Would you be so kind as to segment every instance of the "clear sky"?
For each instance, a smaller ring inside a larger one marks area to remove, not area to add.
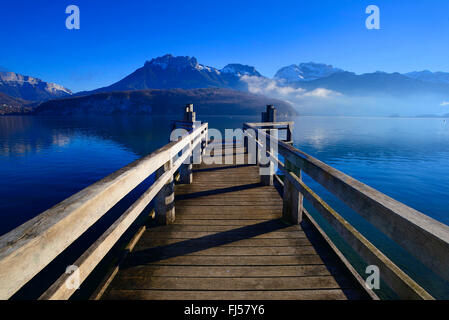
[[[11,1],[1,0],[0,5],[0,68],[41,78],[46,81],[56,82],[76,91],[96,88],[114,83],[139,67],[147,60],[167,53],[194,56],[203,64],[221,68],[228,63],[241,63],[255,66],[259,72],[270,77],[281,67],[295,63],[314,61],[326,63],[357,73],[371,72],[379,70],[390,72],[404,72],[423,69],[449,71],[449,0],[312,0],[304,1],[222,0],[147,1],[141,0],[17,0]],[[65,26],[66,17],[65,8],[72,3],[80,7],[81,30],[68,30]],[[369,30],[365,28],[366,7],[372,3],[380,8],[381,30]]]

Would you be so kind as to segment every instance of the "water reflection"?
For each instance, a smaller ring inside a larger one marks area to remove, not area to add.
[[[0,206],[3,216],[20,216],[21,212],[30,212],[30,208],[37,202],[48,205],[40,205],[38,209],[44,209],[55,203],[53,191],[43,194],[39,191],[50,185],[60,185],[66,196],[91,182],[95,178],[99,179],[137,158],[145,155],[168,142],[171,119],[178,119],[179,115],[171,116],[84,117],[0,117],[0,184],[1,198],[10,199],[12,193],[29,195],[18,201],[4,201]],[[449,203],[449,125],[441,119],[368,118],[334,117],[294,117],[295,125],[293,133],[294,144],[306,152],[403,202],[444,222],[449,223],[448,207]],[[260,117],[238,116],[202,116],[201,120],[208,122],[210,127],[219,129],[223,132],[225,128],[241,128],[244,121],[258,121]],[[65,182],[58,184],[54,182],[61,179]],[[33,210],[27,216],[39,213]]]

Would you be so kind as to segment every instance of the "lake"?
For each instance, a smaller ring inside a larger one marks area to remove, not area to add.
[[[5,233],[82,189],[116,170],[162,146],[168,142],[170,120],[178,117],[154,117],[144,116],[122,117],[52,117],[12,116],[0,118],[0,235]],[[396,199],[444,223],[449,225],[449,123],[443,119],[409,118],[300,117],[294,117],[295,125],[293,133],[294,145],[309,154]],[[362,230],[367,238],[387,251],[396,254],[395,262],[407,269],[410,264],[409,257],[370,227],[367,223],[319,186],[306,178],[307,182],[327,201],[350,222]],[[209,129],[241,128],[244,121],[259,121],[259,117],[230,116],[226,117],[197,115],[200,120],[209,122]],[[426,285],[439,287],[436,279],[426,275],[421,278]],[[423,275],[427,272],[419,266],[409,272]],[[446,289],[436,288],[440,296],[446,296]]]

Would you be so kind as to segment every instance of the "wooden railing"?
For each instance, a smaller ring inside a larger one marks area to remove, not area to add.
[[[0,238],[0,299],[8,299],[13,295],[84,233],[110,209],[136,187],[154,173],[156,173],[156,179],[146,192],[119,217],[73,264],[78,268],[79,283],[82,283],[147,206],[154,198],[156,215],[163,223],[174,218],[173,203],[168,202],[173,197],[173,176],[178,170],[182,171],[181,176],[189,177],[191,165],[183,162],[188,158],[193,156],[193,152],[199,147],[201,155],[205,146],[208,133],[208,124],[204,123],[179,139],[113,173],[100,181],[86,188],[6,234]],[[65,284],[72,275],[65,272],[41,297],[41,299],[68,299],[77,288]]]
[[[270,127],[268,123],[244,123],[245,137],[256,143],[258,156],[262,152],[266,152],[270,166],[277,165],[284,177],[283,182],[284,187],[283,196],[283,217],[293,223],[300,223],[304,214],[309,214],[303,207],[303,198],[306,198],[348,244],[370,265],[378,266],[381,277],[402,299],[432,299],[433,297],[420,286],[324,201],[302,181],[302,171],[320,184],[387,236],[405,249],[430,269],[444,279],[449,281],[449,227],[403,204],[331,167],[285,142],[275,138],[265,128]],[[262,181],[270,183],[272,178],[262,177]],[[284,157],[284,163],[279,160],[278,153]],[[275,143],[277,147],[277,153],[272,150]]]

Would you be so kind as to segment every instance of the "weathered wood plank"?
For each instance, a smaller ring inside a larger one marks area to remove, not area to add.
[[[228,212],[240,212],[244,214],[254,212],[282,212],[282,206],[278,204],[272,205],[268,204],[264,205],[254,205],[250,207],[246,206],[237,206],[234,202],[228,205],[221,208],[217,206],[209,206],[205,208],[199,205],[197,206],[193,203],[184,203],[183,207],[179,207],[179,211],[193,211],[198,210],[210,212],[220,212],[221,209],[223,213]]]
[[[248,226],[260,223],[262,223],[267,220],[265,219],[261,220],[255,219],[190,219],[182,218],[176,220],[175,224],[190,225],[229,225],[238,227],[239,226]]]
[[[145,278],[154,277],[190,277],[194,278],[213,277],[229,278],[252,277],[293,277],[316,276],[329,276],[332,274],[324,264],[321,265],[265,266],[227,266],[224,268],[221,266],[171,266],[143,265],[125,269],[121,273],[121,277],[141,277]]]
[[[266,213],[275,214],[281,214],[283,209],[279,205],[273,206],[260,206],[256,205],[251,207],[241,207],[234,205],[220,207],[212,206],[207,207],[203,206],[199,206],[191,205],[187,206],[185,205],[181,207],[179,205],[176,212],[181,214],[184,213],[192,213],[199,214],[203,213],[214,214],[235,214],[239,213],[243,215],[250,214],[268,214]]]
[[[363,299],[358,290],[349,290],[333,289],[311,290],[301,290],[287,291],[283,290],[269,291],[209,291],[194,291],[188,290],[176,291],[154,290],[114,290],[109,291],[107,299],[118,300],[122,299],[125,300],[165,300],[169,299],[178,300],[226,300],[230,301],[235,300],[347,300],[348,294],[355,299]]]
[[[247,246],[251,247],[264,246],[271,246],[276,247],[280,246],[285,247],[292,247],[297,246],[310,245],[310,241],[306,238],[298,239],[246,239],[223,244],[220,240],[213,240],[207,239],[206,241],[205,239],[201,239],[186,241],[184,246],[201,246],[205,244],[209,244],[213,245],[215,243],[222,246]],[[184,240],[176,239],[150,239],[146,238],[141,240],[136,248],[138,250],[145,248],[150,248],[160,246],[164,246],[177,243]]]
[[[207,218],[211,219],[218,218],[219,215],[226,219],[227,218],[231,219],[234,217],[240,218],[247,217],[247,219],[254,219],[260,216],[260,219],[271,220],[281,219],[281,209],[278,207],[255,210],[251,210],[251,208],[245,212],[229,210],[230,205],[225,207],[226,211],[221,212],[218,210],[208,210],[204,208],[206,206],[197,206],[196,208],[193,206],[183,206],[183,209],[178,212],[182,217],[187,218],[191,217],[200,218]],[[209,206],[213,208],[217,206]],[[242,209],[246,209],[243,206]]]
[[[240,256],[237,260],[235,256],[181,256],[162,258],[158,260],[153,260],[149,262],[142,261],[140,265],[176,265],[211,266],[213,265],[226,267],[227,266],[263,266],[274,265],[278,266],[287,265],[314,265],[323,264],[322,258],[317,254],[313,254],[311,255],[274,256],[269,255],[263,256]]]
[[[293,247],[275,247],[269,246],[247,247],[243,247],[237,246],[233,247],[223,246],[219,246],[209,247],[209,244],[204,245],[204,247],[181,246],[183,245],[178,243],[168,246],[158,247],[142,250],[137,250],[137,245],[134,253],[130,258],[136,261],[143,260],[149,258],[180,255],[186,256],[189,255],[196,256],[203,255],[222,256],[220,255],[232,256],[276,255],[275,256],[285,255],[316,254],[314,247],[309,245]]]
[[[151,238],[153,234],[158,233],[166,233],[183,231],[184,232],[192,231],[209,232],[216,237],[222,236],[227,237],[231,236],[232,237],[244,236],[247,238],[255,238],[248,236],[247,232],[245,232],[246,228],[237,228],[234,226],[201,226],[171,225],[168,227],[157,227],[151,228],[144,233],[143,237]],[[284,226],[286,225],[280,227],[274,231],[276,232],[294,232],[298,231],[301,232],[302,230],[301,226]],[[270,233],[275,232],[269,230],[264,233]],[[225,233],[222,231],[231,231]],[[216,232],[220,231],[220,233]]]
[[[353,290],[354,282],[352,278],[342,275],[334,256],[329,253],[318,253],[299,225],[292,226],[281,220],[283,201],[278,191],[272,186],[262,186],[259,182],[259,170],[257,166],[202,165],[193,167],[193,183],[188,185],[177,185],[175,199],[177,219],[174,225],[150,228],[142,236],[131,254],[105,294],[104,299],[143,299],[155,297],[159,299],[174,299],[199,298],[206,299],[234,297],[255,299],[261,297],[278,297],[296,299],[326,298],[331,299],[346,299],[350,291],[356,292],[352,296],[363,297],[359,290]]]
[[[169,238],[174,239],[191,239],[204,237],[211,236],[215,236],[216,232],[189,231],[176,231],[174,232],[152,232],[151,238],[156,239],[165,239]],[[270,239],[285,239],[306,238],[305,233],[296,231],[292,231],[290,232],[273,232],[262,234],[253,237],[251,238]],[[233,240],[232,239],[248,236],[243,232],[229,232],[219,237]]]
[[[125,277],[119,272],[114,280],[114,286],[126,290],[134,289],[143,290],[151,289],[168,290],[289,290],[312,289],[328,289],[353,288],[353,286],[350,282],[343,279],[339,282],[332,276],[296,277],[286,277],[234,278],[200,277],[196,278],[174,277],[143,277],[139,276]]]
[[[262,214],[258,213],[246,214],[247,215],[237,213],[233,214],[209,214],[203,213],[205,214],[191,213],[178,213],[177,216],[178,217],[177,222],[190,219],[197,220],[234,220],[239,219],[248,220],[260,220],[264,221],[272,219],[277,219],[282,216],[279,214]]]
[[[215,199],[217,200],[209,199],[200,199],[196,201],[184,200],[175,200],[176,205],[181,206],[186,205],[205,206],[203,205],[210,206],[225,206],[234,205],[235,201],[230,201],[226,199]],[[248,206],[268,204],[271,207],[275,206],[282,207],[282,200],[280,199],[276,201],[275,199],[264,198],[259,200],[257,199],[249,199],[245,200],[245,199],[241,200],[241,206]],[[234,200],[237,201],[239,200]]]

